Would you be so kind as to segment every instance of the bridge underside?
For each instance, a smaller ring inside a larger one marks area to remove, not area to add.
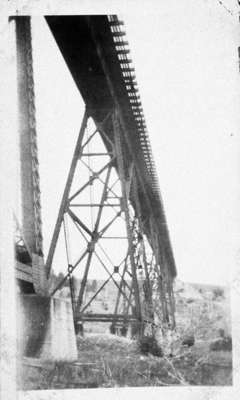
[[[16,24],[19,76],[18,80],[20,112],[22,117],[20,121],[22,182],[23,223],[17,225],[16,257],[17,274],[22,290],[26,293],[34,292],[52,296],[68,281],[70,290],[75,326],[84,321],[112,322],[112,330],[121,323],[125,327],[135,323],[143,334],[146,325],[151,325],[151,335],[156,327],[156,309],[160,324],[164,322],[174,327],[173,279],[176,275],[176,270],[148,135],[134,74],[120,22],[116,16],[47,16],[46,21],[67,64],[86,106],[70,167],[50,247],[45,264],[42,252],[40,194],[36,140],[34,94],[31,47],[30,17],[15,17]],[[64,237],[67,257],[66,274],[56,287],[52,287],[51,272],[56,247],[62,231]],[[117,289],[114,309],[108,313],[89,313],[89,308],[111,280]],[[92,268],[102,268],[107,277],[91,298],[86,299],[86,290],[89,274]],[[78,232],[79,238],[78,247],[81,251],[75,261],[70,254],[71,242]],[[82,271],[80,286],[76,285],[73,277],[77,269]],[[86,190],[91,194],[96,190],[98,197],[86,199]],[[90,176],[83,182],[83,168]],[[116,252],[121,253],[121,257],[116,257]],[[71,234],[74,226],[75,234]]]
[[[171,246],[156,172],[139,93],[137,86],[136,77],[129,56],[124,34],[120,27],[121,23],[116,16],[46,16],[47,22],[77,86],[92,117],[96,123],[103,121],[107,113],[111,110],[117,109],[123,130],[122,138],[124,153],[124,161],[128,169],[133,161],[137,169],[137,188],[142,217],[145,221],[146,234],[151,235],[150,216],[157,220],[158,237],[164,252],[171,275],[176,276],[176,269]],[[106,136],[113,141],[113,131],[110,121],[105,127]],[[109,150],[109,142],[103,134],[102,139]],[[130,199],[134,204],[134,198]]]

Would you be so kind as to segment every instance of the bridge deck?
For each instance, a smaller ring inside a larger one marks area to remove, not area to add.
[[[118,22],[116,15],[109,18],[105,16],[47,16],[46,20],[86,105],[95,121],[101,122],[109,110],[116,108],[121,112],[126,133],[125,142],[125,162],[128,166],[133,160],[139,171],[138,195],[141,201],[141,213],[145,223],[146,235],[150,236],[149,216],[152,215],[157,222],[159,240],[164,251],[168,266],[173,277],[177,274],[165,216],[152,154],[139,96],[135,84],[135,79],[131,72],[130,61],[126,55],[125,42],[120,41],[116,42],[117,38],[122,36],[122,31],[118,28],[113,28]],[[104,129],[109,138],[113,140],[112,128],[111,123]],[[108,148],[108,143],[103,135],[103,140]]]

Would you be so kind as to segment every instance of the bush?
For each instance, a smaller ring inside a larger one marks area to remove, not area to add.
[[[182,345],[185,346],[191,347],[192,346],[195,344],[195,340],[194,335],[185,335],[182,340]]]
[[[210,350],[215,351],[231,351],[232,349],[232,340],[230,336],[225,336],[227,337],[217,339],[213,341],[210,345]]]
[[[151,336],[143,336],[143,337],[139,339],[139,344],[140,352],[145,355],[151,354],[158,357],[162,357],[163,356],[163,352],[161,348],[158,344],[155,338]]]
[[[190,304],[194,302],[194,299],[193,298],[189,298],[185,301],[189,304]]]
[[[224,290],[221,288],[215,288],[213,291],[213,298],[214,300],[220,298],[224,298]]]

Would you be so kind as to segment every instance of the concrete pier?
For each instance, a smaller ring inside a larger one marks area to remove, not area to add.
[[[18,298],[17,315],[17,336],[18,340],[17,347],[19,356],[41,358],[42,360],[61,361],[73,361],[77,360],[77,348],[73,320],[71,304],[69,300],[56,298],[42,297],[34,294],[26,295],[19,294]]]

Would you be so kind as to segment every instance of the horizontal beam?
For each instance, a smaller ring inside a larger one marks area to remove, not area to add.
[[[120,204],[119,203],[117,204],[110,203],[104,204],[106,203],[101,204],[93,203],[85,204],[87,203],[83,204],[78,204],[74,203],[76,204],[69,204],[70,207],[101,207],[99,206],[108,207],[114,207],[118,206],[119,208]]]
[[[106,317],[113,318],[127,318],[125,317],[136,319],[136,317],[132,315],[133,316],[129,315],[125,316],[124,314],[104,313],[85,313],[83,314],[79,313],[78,316],[79,318],[86,317],[95,317],[102,318]]]
[[[106,153],[84,153],[80,156],[82,157],[86,157],[101,156],[111,156],[114,154],[110,153],[104,152]]]
[[[32,283],[33,283],[32,272],[32,266],[27,264],[22,263],[18,261],[16,261],[16,278],[22,280]]]
[[[87,322],[117,322],[115,323],[124,322],[139,322],[139,320],[135,317],[131,315],[115,314],[99,314],[87,313],[89,314],[85,314],[77,316],[75,320],[76,323]],[[142,322],[153,324],[151,325],[156,326],[158,325],[153,321],[154,320],[144,318],[143,317]]]
[[[101,239],[125,239],[126,241],[127,237],[119,236],[118,236],[102,236]]]
[[[75,321],[77,322],[84,321],[100,321],[104,322],[113,321],[135,321],[137,320],[136,317],[127,315],[117,314],[103,314],[91,313],[88,313],[84,314],[80,314],[76,317]]]
[[[115,322],[115,319],[113,318],[101,319],[103,318],[92,318],[86,317],[85,319],[85,317],[80,320],[82,321],[76,321],[79,322],[83,321],[86,322],[97,322],[110,323]],[[136,321],[136,318],[135,320],[126,318],[124,319],[119,320],[118,318],[117,322],[125,322],[125,321],[127,322]]]

